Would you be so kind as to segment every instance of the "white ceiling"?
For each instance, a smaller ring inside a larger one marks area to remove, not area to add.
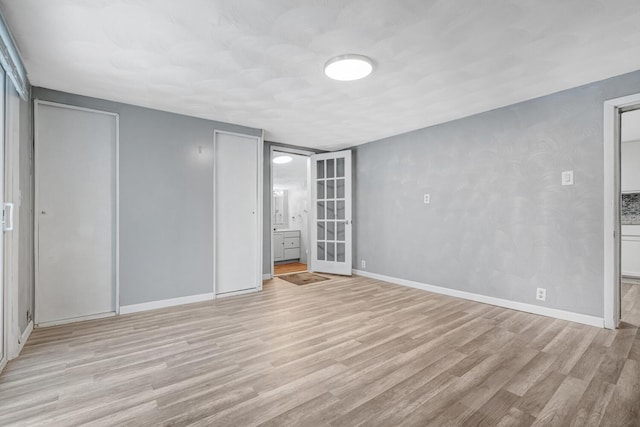
[[[273,156],[282,155],[292,156],[292,161],[285,164],[273,164],[272,170],[273,174],[273,188],[276,189],[288,189],[286,190],[302,187],[306,185],[307,175],[307,165],[308,157],[306,156],[275,152]]]
[[[12,28],[33,85],[265,129],[266,139],[329,150],[343,148],[484,111],[605,78],[640,69],[640,2],[636,0],[482,0],[304,0],[91,0],[0,0],[0,6]],[[372,57],[376,65],[373,75],[359,82],[337,82],[326,79],[321,68],[330,57],[346,53],[358,53]]]
[[[621,117],[621,141],[624,142],[636,141],[640,141],[640,110],[634,110],[632,111],[624,112]]]

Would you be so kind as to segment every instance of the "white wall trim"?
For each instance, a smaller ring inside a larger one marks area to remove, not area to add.
[[[603,318],[556,309],[524,303],[457,290],[417,282],[354,269],[353,274],[360,276],[388,282],[417,289],[464,299],[506,308],[560,319],[602,328],[604,324]]]
[[[57,320],[49,322],[38,323],[35,327],[39,328],[55,326],[62,325],[79,322],[117,316],[116,312],[106,312],[104,313],[100,313],[72,318],[66,319]]]
[[[272,274],[266,273],[262,275],[262,279],[265,280],[269,280],[273,278]]]
[[[604,321],[605,327],[611,329],[617,328],[621,317],[620,284],[620,177],[620,114],[622,109],[640,104],[640,94],[636,94],[610,100],[604,102],[604,128],[603,155],[604,171],[603,205],[604,209],[603,234],[604,256],[603,263],[604,281],[603,285]]]
[[[627,277],[633,278],[637,279],[640,278],[640,272],[625,271],[623,270],[621,274],[622,276]]]
[[[218,294],[216,295],[216,299],[242,295],[247,294],[259,292],[262,290],[260,289],[251,288],[249,289],[242,290]]]
[[[143,303],[121,306],[120,311],[121,315],[169,307],[212,300],[214,297],[213,293],[205,293],[196,295],[175,298],[155,301]]]

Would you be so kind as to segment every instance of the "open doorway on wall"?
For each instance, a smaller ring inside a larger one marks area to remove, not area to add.
[[[621,112],[620,121],[620,250],[620,309],[620,320],[625,323],[636,326],[640,326],[640,108]]]
[[[271,154],[272,182],[272,276],[308,271],[309,244],[309,205],[310,201],[309,184],[309,157],[312,153],[301,150],[272,147]]]

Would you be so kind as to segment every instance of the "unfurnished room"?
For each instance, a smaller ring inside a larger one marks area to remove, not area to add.
[[[0,247],[0,426],[573,426],[640,427],[640,23],[638,0],[605,1],[279,0],[0,0],[0,201],[3,205]]]

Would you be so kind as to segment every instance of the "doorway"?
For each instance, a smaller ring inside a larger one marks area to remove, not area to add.
[[[640,108],[636,109],[623,111],[620,120],[620,158],[620,197],[621,201],[620,206],[620,260],[621,264],[620,291],[620,321],[640,327]]]
[[[635,236],[635,200],[640,191],[640,181],[636,184],[635,172],[638,168],[633,166],[636,147],[635,143],[640,137],[640,112],[640,93],[607,101],[604,104],[604,257],[604,327],[611,329],[618,328],[622,320],[629,323],[640,324],[640,300],[636,301],[636,297],[640,297],[638,285],[634,283],[634,252],[640,236]]]
[[[310,157],[314,153],[296,149],[271,147],[271,184],[272,210],[271,214],[272,250],[272,277],[285,274],[308,271],[309,241],[309,214],[310,194],[309,181]]]

